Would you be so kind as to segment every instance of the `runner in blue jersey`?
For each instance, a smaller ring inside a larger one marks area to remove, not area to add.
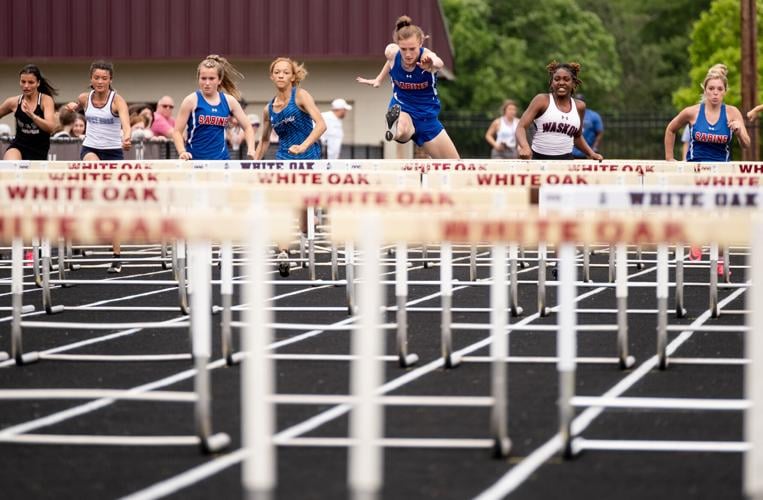
[[[276,88],[276,95],[263,110],[262,137],[257,149],[255,157],[258,161],[263,158],[269,147],[271,130],[275,130],[279,140],[279,147],[275,155],[276,160],[316,160],[321,158],[320,138],[326,130],[326,124],[310,93],[299,86],[301,81],[305,79],[307,72],[303,66],[288,58],[280,57],[272,62],[269,69],[270,78]],[[290,275],[290,267],[287,243],[279,244],[280,251],[277,258],[279,274],[284,278]],[[300,218],[300,229],[305,234],[307,224],[305,212]]]
[[[244,131],[248,156],[254,159],[255,151],[254,131],[238,100],[240,95],[235,81],[244,77],[224,58],[217,55],[209,55],[198,65],[197,72],[199,89],[184,98],[180,107],[173,133],[173,139],[180,159],[215,160],[226,160],[230,159],[225,138],[225,132],[231,115],[236,117]]]
[[[687,123],[690,128],[690,141],[685,160],[693,162],[730,162],[730,151],[734,135],[737,136],[742,147],[746,148],[750,146],[750,138],[744,124],[742,113],[736,107],[724,104],[723,100],[728,88],[727,69],[724,64],[715,64],[708,72],[702,84],[703,94],[701,103],[684,108],[667,126],[664,139],[665,159],[669,161],[675,160],[674,153],[675,136]],[[700,247],[692,247],[690,251],[690,260],[701,260],[702,253]],[[717,273],[724,274],[723,261],[719,259]]]
[[[270,66],[270,78],[276,88],[276,95],[263,110],[262,139],[255,154],[257,159],[263,158],[269,146],[271,129],[275,130],[279,140],[279,147],[275,155],[276,159],[294,160],[307,159],[321,159],[320,137],[326,130],[325,122],[310,93],[299,86],[308,73],[303,66],[288,58],[281,57],[274,60]]]
[[[432,51],[422,46],[425,36],[421,28],[414,25],[408,16],[401,16],[397,21],[392,43],[385,48],[385,56],[387,60],[380,74],[373,81],[358,77],[357,82],[378,87],[380,81],[388,73],[392,81],[393,93],[386,116],[387,130],[384,137],[389,141],[393,140],[402,143],[412,140],[433,158],[440,159],[459,159],[458,151],[439,120],[440,102],[436,87],[436,74],[443,66],[443,61]]]

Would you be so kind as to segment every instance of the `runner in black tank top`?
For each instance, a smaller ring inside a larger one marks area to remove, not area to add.
[[[34,122],[22,109],[22,102],[23,96],[19,96],[17,108],[14,114],[16,121],[16,134],[9,147],[17,149],[20,151],[22,159],[27,160],[47,160],[50,143],[50,134],[40,129]],[[44,112],[41,105],[42,94],[38,94],[37,105],[33,112],[37,116],[44,120]]]
[[[20,71],[19,82],[22,91],[21,95],[8,98],[0,106],[0,117],[13,113],[16,121],[16,133],[15,137],[4,154],[3,160],[47,160],[50,143],[50,136],[56,125],[54,114],[54,104],[52,96],[58,93],[42,75],[39,69],[33,65],[27,65]]]

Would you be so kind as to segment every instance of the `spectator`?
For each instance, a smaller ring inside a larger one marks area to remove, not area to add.
[[[131,115],[130,123],[131,127],[131,137],[132,141],[141,141],[148,140],[153,138],[153,134],[150,128],[150,120],[144,113]]]
[[[59,138],[79,138],[85,135],[85,121],[83,116],[79,113],[71,111],[65,108],[62,108],[59,115],[59,118],[61,129],[55,133],[52,137]]]
[[[168,96],[164,96],[158,101],[156,110],[153,114],[153,123],[150,128],[155,137],[163,137],[171,139],[175,125],[175,120],[172,115],[174,111],[174,102],[172,98]]]
[[[486,141],[491,145],[491,159],[516,159],[518,156],[516,144],[516,130],[519,123],[517,116],[517,104],[512,100],[509,99],[503,102],[501,116],[495,119],[491,124],[486,132],[485,137]]]
[[[332,101],[330,111],[323,112],[322,115],[326,124],[326,131],[321,138],[321,142],[327,147],[327,159],[338,159],[341,152],[341,148],[343,139],[343,127],[342,120],[346,117],[347,111],[353,108],[343,98],[337,98]]]
[[[682,143],[682,154],[681,159],[682,161],[686,160],[690,142],[691,138],[691,133],[689,124],[684,129],[682,133],[681,139]]]
[[[229,118],[228,126],[226,130],[226,140],[232,151],[239,151],[241,145],[245,140],[245,132],[234,115]]]
[[[583,120],[582,135],[586,142],[594,152],[598,152],[601,144],[604,130],[603,122],[599,113],[587,107],[585,113]],[[583,159],[587,158],[584,152],[573,146],[573,156],[577,159]],[[574,97],[579,100],[585,102],[585,96],[579,93]]]

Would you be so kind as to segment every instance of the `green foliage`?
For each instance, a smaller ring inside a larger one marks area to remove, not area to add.
[[[606,30],[596,15],[584,11],[572,0],[443,0],[442,4],[447,18],[454,50],[456,81],[440,83],[444,110],[496,114],[503,99],[512,98],[525,105],[538,93],[546,90],[548,77],[544,66],[552,60],[580,62],[583,67],[581,77],[585,83],[585,91],[591,99],[616,99],[620,83],[620,64],[615,51],[614,39]]]
[[[691,33],[691,44],[689,48],[690,72],[691,83],[677,90],[673,95],[673,104],[679,109],[697,103],[702,95],[701,85],[710,67],[718,63],[724,63],[729,69],[728,77],[729,85],[725,103],[741,107],[741,56],[740,45],[741,41],[740,4],[739,0],[713,0],[709,10],[703,13],[695,24]],[[758,32],[763,33],[763,0],[756,0]],[[758,78],[763,82],[763,47],[758,43]]]

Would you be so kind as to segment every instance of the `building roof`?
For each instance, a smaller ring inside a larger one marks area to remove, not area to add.
[[[199,59],[211,53],[218,53],[232,59],[265,60],[284,55],[299,59],[382,58],[384,47],[390,42],[395,19],[405,13],[431,37],[427,43],[444,61],[446,71],[453,68],[452,50],[441,6],[438,0],[110,0],[0,0],[3,13],[0,32],[0,56],[8,60],[25,61],[108,58],[124,60],[181,59]]]

